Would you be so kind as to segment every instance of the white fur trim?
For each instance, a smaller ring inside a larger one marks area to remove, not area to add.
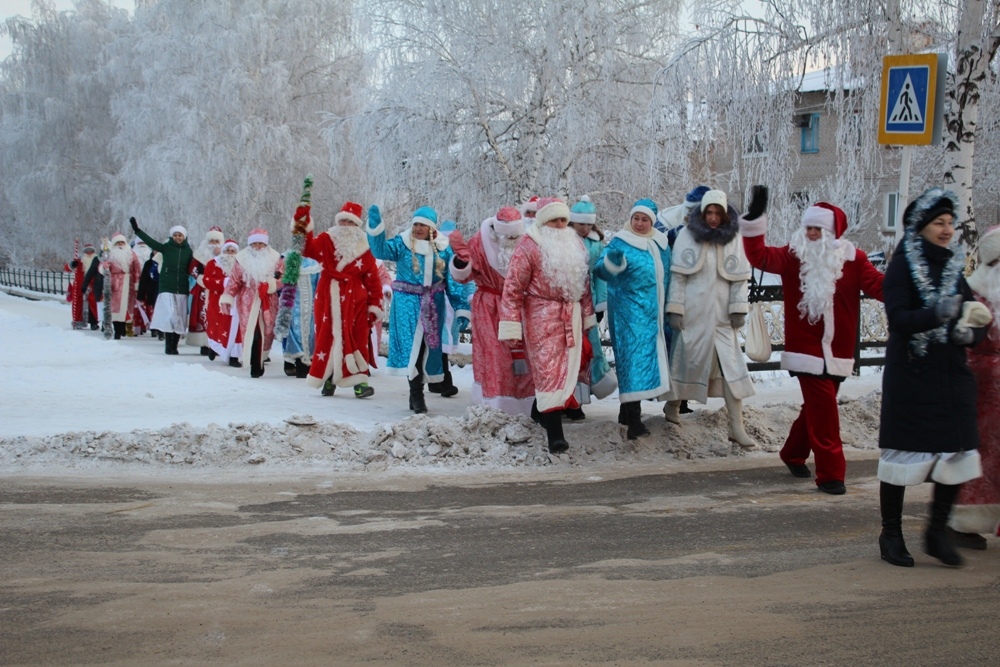
[[[437,224],[433,221],[428,218],[421,216],[414,216],[411,221],[411,225],[414,224],[422,224],[437,230]]]
[[[594,309],[595,313],[603,312],[607,312],[607,302],[606,301],[594,304]]]
[[[386,232],[386,227],[384,221],[380,221],[378,225],[374,227],[369,226],[366,230],[369,236],[378,236]]]
[[[234,297],[227,293],[223,293],[225,294],[221,295],[219,301],[220,305],[223,304],[234,305]]]
[[[592,394],[599,399],[603,399],[612,394],[618,387],[618,381],[614,369],[610,369],[597,383],[592,384],[591,389]]]
[[[225,236],[221,231],[211,230],[206,234],[206,240],[210,241],[215,240],[222,244],[225,240]]]
[[[834,212],[824,207],[810,206],[802,213],[801,225],[804,227],[817,227],[825,230],[835,237],[834,220]]]
[[[587,224],[596,225],[597,217],[596,213],[587,213],[573,212],[571,209],[570,218],[570,223]],[[655,220],[655,216],[651,219]]]
[[[635,213],[640,212],[645,214],[649,217],[651,221],[655,222],[657,219],[657,215],[650,207],[641,205],[637,205],[630,210],[628,218],[631,220],[631,218]]]
[[[466,319],[471,321],[471,311],[464,309],[460,309],[455,311],[455,317],[456,319],[460,317],[465,317]]]
[[[268,235],[264,234],[251,234],[248,238],[248,245],[255,243],[262,243],[267,244],[269,243],[269,239]]]
[[[340,211],[335,215],[334,222],[338,223],[343,220],[347,220],[359,227],[363,227],[363,223],[360,218],[350,213],[344,211]]]
[[[628,267],[627,257],[623,256],[621,265],[617,266],[612,263],[607,255],[604,256],[604,265],[606,270],[613,275],[617,275],[623,272]]]
[[[584,320],[583,325],[583,329],[586,330],[591,328],[597,325],[597,320],[595,315],[588,315]]]
[[[183,234],[187,238],[187,232],[186,228],[180,225],[175,225],[170,228],[169,232],[169,236],[173,237],[173,234],[179,232]]]
[[[523,336],[522,329],[522,325],[520,322],[504,321],[500,321],[498,328],[498,340],[522,340]]]
[[[570,217],[570,210],[568,205],[561,201],[557,200],[549,203],[536,212],[535,221],[534,225],[543,226],[549,221],[559,218],[564,218],[568,221]]]
[[[781,354],[781,360],[780,367],[785,370],[806,373],[814,375],[822,375],[825,366],[823,358],[796,352],[783,351]]]
[[[1000,504],[988,504],[986,505],[954,505],[949,522],[950,527],[960,532],[971,532],[996,535],[1000,524]]]
[[[268,294],[272,294],[276,293],[277,289],[277,282],[275,278],[271,277],[266,280],[266,284],[268,285]]]
[[[877,474],[878,480],[899,486],[911,486],[923,483],[929,478],[936,482],[949,485],[956,485],[980,477],[982,473],[980,456],[977,450],[947,454],[941,454],[914,452],[906,452],[882,449]]]
[[[518,398],[507,396],[500,396],[488,398],[483,396],[481,384],[473,381],[470,390],[470,403],[477,405],[486,405],[511,415],[520,415],[529,416],[535,399],[534,395],[524,398]]]
[[[472,262],[470,260],[464,268],[457,268],[455,265],[455,261],[456,257],[453,256],[449,264],[449,272],[454,279],[459,282],[467,282],[471,276],[473,268]]]
[[[745,237],[753,237],[765,235],[768,227],[767,214],[762,214],[759,218],[749,221],[741,216],[738,220],[738,226],[741,235]]]
[[[385,314],[383,309],[376,306],[368,306],[368,312],[376,315],[379,320],[383,319]]]

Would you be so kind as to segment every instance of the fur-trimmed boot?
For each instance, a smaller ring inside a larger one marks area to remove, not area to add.
[[[409,408],[415,413],[419,414],[428,412],[423,391],[424,385],[422,376],[409,380]]]
[[[914,567],[914,560],[907,550],[902,533],[902,514],[905,491],[905,486],[889,484],[883,481],[880,485],[880,507],[882,523],[882,531],[878,539],[881,559],[893,565],[904,567]]]
[[[947,529],[947,525],[954,502],[961,485],[947,485],[935,482],[930,511],[930,519],[925,534],[924,550],[926,554],[936,558],[946,565],[957,567],[963,565],[964,559],[955,548]]]
[[[744,428],[743,411],[742,400],[735,398],[732,393],[727,382],[723,381],[723,390],[725,403],[727,408],[729,425],[729,440],[736,442],[743,450],[752,450],[757,449],[757,443],[749,437]]]

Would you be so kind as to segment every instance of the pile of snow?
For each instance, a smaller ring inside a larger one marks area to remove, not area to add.
[[[429,414],[413,415],[407,408],[407,381],[378,372],[372,380],[377,396],[360,401],[341,389],[331,399],[282,372],[280,346],[271,351],[272,361],[264,378],[250,379],[248,369],[235,369],[201,356],[191,347],[175,357],[163,355],[163,344],[148,337],[107,342],[96,332],[70,331],[68,306],[0,295],[0,446],[0,466],[6,469],[141,466],[152,470],[228,468],[250,466],[360,471],[396,468],[480,469],[564,465],[647,463],[735,456],[772,456],[782,444],[801,401],[796,381],[780,373],[761,374],[756,383],[758,395],[745,401],[745,429],[760,445],[758,452],[745,453],[727,439],[727,413],[720,398],[682,417],[681,427],[665,422],[657,403],[644,402],[644,418],[652,436],[629,442],[617,420],[617,395],[586,406],[587,420],[563,423],[570,450],[556,457],[546,452],[544,431],[526,417],[515,417],[467,402],[472,378],[472,366],[452,369],[460,397],[445,399],[428,393]],[[841,406],[842,433],[847,447],[876,449],[880,399],[877,374],[845,381]]]

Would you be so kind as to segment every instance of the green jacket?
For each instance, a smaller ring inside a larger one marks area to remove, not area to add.
[[[137,227],[136,233],[149,247],[163,255],[163,262],[160,268],[159,287],[159,293],[170,293],[187,295],[189,291],[189,272],[191,263],[193,259],[193,251],[186,239],[180,245],[171,239],[164,242],[158,242]]]

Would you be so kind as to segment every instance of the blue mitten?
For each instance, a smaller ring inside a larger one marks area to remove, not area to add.
[[[368,227],[370,230],[379,227],[382,221],[379,209],[377,205],[373,205],[369,208],[368,217]]]

